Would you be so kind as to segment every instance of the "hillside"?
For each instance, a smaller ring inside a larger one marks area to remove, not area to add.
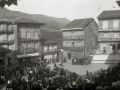
[[[52,17],[44,15],[38,14],[29,14],[17,11],[12,11],[5,8],[0,8],[0,17],[5,18],[12,19],[20,17],[28,18],[29,20],[29,18],[34,20],[46,23],[46,25],[42,26],[41,29],[44,30],[58,30],[70,22],[68,19],[64,18],[60,18]]]

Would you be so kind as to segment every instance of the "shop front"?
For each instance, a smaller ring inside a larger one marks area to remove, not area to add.
[[[23,64],[24,63],[31,63],[37,61],[35,60],[40,60],[40,56],[39,53],[33,53],[31,54],[27,54],[21,55],[17,55],[19,65]]]

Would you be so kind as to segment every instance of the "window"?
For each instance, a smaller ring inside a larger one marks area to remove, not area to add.
[[[99,33],[99,37],[103,37],[104,35],[104,33]]]
[[[69,42],[66,42],[66,46],[68,47],[69,46]]]
[[[77,42],[78,47],[82,46],[81,45],[80,42]]]
[[[103,29],[108,29],[108,21],[103,21]]]
[[[74,42],[72,42],[72,48],[74,48]]]
[[[2,36],[2,41],[7,40],[7,36],[8,35],[4,34]]]
[[[35,45],[35,49],[38,50],[38,44],[37,43],[33,44]]]
[[[119,20],[114,20],[113,23],[113,28],[115,29],[119,27],[118,24],[119,24]]]
[[[114,33],[110,32],[109,35],[109,37],[113,38],[114,37]]]
[[[5,30],[7,30],[7,25],[5,24],[1,24],[1,30],[7,31]]]
[[[117,37],[115,38],[119,37],[119,33],[114,33],[114,37]]]
[[[101,50],[105,50],[102,48],[106,48],[107,51],[107,44],[102,44],[104,43],[100,44],[100,46]]]
[[[109,37],[109,33],[104,33],[104,37]]]
[[[2,47],[7,48],[7,45],[3,45]]]
[[[102,29],[103,22],[101,21],[99,21],[99,28]]]
[[[38,34],[36,30],[34,33],[34,38],[37,39],[38,39]]]
[[[26,35],[27,39],[30,39],[30,32],[28,31],[27,30]]]

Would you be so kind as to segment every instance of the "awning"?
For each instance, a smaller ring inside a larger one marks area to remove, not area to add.
[[[33,53],[31,54],[20,55],[16,55],[18,59],[19,58],[30,57],[35,56],[39,56],[39,53]]]

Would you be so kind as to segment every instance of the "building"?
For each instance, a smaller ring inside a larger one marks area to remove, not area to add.
[[[117,53],[120,48],[120,10],[110,10],[108,11],[104,11],[98,16],[99,30],[98,28],[99,34],[99,40],[98,38],[99,44],[99,49],[98,54],[105,54],[103,53],[108,54],[115,53],[115,52]]]
[[[47,40],[43,39],[45,40],[42,39],[42,60],[49,60],[47,61],[52,62],[52,60],[57,60],[58,53],[57,50],[57,42],[52,40]]]
[[[85,19],[78,19],[74,20],[61,29],[63,32],[63,58],[65,58],[69,59],[73,58],[74,55],[78,55],[86,53],[87,54],[94,54],[94,52],[97,47],[97,39],[98,31],[98,27],[94,19],[92,18],[87,18]]]
[[[118,5],[119,7],[120,5],[120,0],[116,0],[116,1]]]
[[[0,20],[0,46],[11,50],[11,52],[6,54],[5,55],[5,59],[4,61],[6,65],[5,64],[6,68],[9,64],[13,64],[11,65],[14,66],[18,64],[16,63],[21,63],[25,61],[29,61],[34,60],[37,58],[39,58],[41,53],[40,54],[41,50],[41,39],[40,26],[43,25],[44,25],[44,23],[38,22],[33,20],[27,19],[21,17],[19,18],[18,18],[14,20],[10,20],[4,19],[6,20]]]

